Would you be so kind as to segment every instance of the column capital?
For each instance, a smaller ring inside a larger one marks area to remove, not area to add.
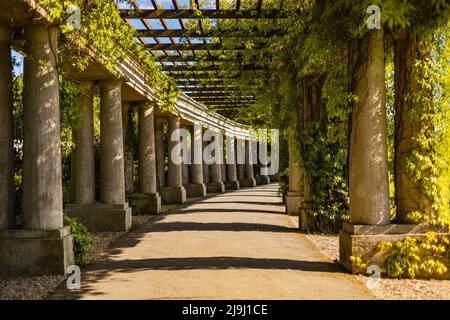
[[[49,44],[49,40],[53,41],[59,37],[60,31],[59,27],[55,26],[32,25],[25,29],[24,35],[27,42],[31,40],[35,44],[40,44],[47,45]],[[54,50],[57,50],[56,46]],[[49,38],[50,35],[50,40]]]
[[[121,79],[109,79],[105,80],[102,80],[99,82],[99,86],[102,88],[106,88],[117,87],[122,86],[123,82]]]
[[[140,101],[136,104],[138,108],[155,108],[157,105],[156,101],[144,100],[142,101]],[[159,117],[157,116],[155,116],[155,119]]]

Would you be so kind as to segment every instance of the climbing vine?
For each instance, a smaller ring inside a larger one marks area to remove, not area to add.
[[[378,244],[374,254],[368,262],[364,258],[357,256],[352,256],[351,260],[354,272],[365,274],[368,266],[374,264],[380,266],[382,275],[391,278],[407,278],[438,279],[446,279],[450,278],[450,240],[447,236],[440,235],[435,232],[428,232],[425,236],[417,237],[408,237],[403,240],[395,242],[381,242]]]
[[[61,31],[65,38],[60,49],[66,56],[71,56],[69,63],[73,63],[81,70],[85,69],[93,59],[87,50],[94,50],[96,59],[112,73],[117,75],[117,66],[128,56],[134,56],[139,62],[148,78],[148,82],[162,97],[160,107],[166,110],[173,109],[174,101],[180,92],[174,81],[162,73],[156,62],[142,46],[135,39],[136,31],[121,18],[119,10],[115,1],[111,0],[39,0],[38,3],[48,10],[52,18],[62,22],[70,16],[65,12],[70,5],[77,5],[81,11],[81,28],[78,30],[64,23],[61,24]],[[129,0],[119,0],[119,3],[129,3]]]
[[[412,138],[415,148],[408,155],[406,167],[410,178],[420,189],[426,198],[426,206],[414,211],[409,212],[406,219],[412,223],[428,223],[434,225],[450,225],[450,214],[448,205],[449,187],[449,163],[450,131],[449,96],[448,75],[450,70],[449,27],[445,26],[436,31],[433,38],[427,41],[423,40],[421,45],[431,49],[431,54],[422,60],[417,59],[414,65],[414,73],[420,75],[418,85],[422,89],[408,97],[413,107],[409,111],[408,117],[410,121],[421,129],[416,132]],[[428,91],[432,93],[427,95],[421,94]]]

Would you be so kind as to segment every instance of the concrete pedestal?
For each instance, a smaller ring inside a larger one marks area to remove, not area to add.
[[[160,195],[161,195],[162,203],[165,204],[181,204],[186,202],[186,190],[183,186],[181,187],[167,187],[161,188]]]
[[[357,271],[352,265],[349,257],[354,256],[361,257],[363,261],[369,265],[373,264],[381,266],[384,262],[385,256],[381,253],[377,251],[377,245],[381,242],[394,242],[401,241],[407,237],[421,237],[431,230],[441,234],[450,235],[448,228],[436,227],[425,225],[396,224],[384,225],[357,225],[348,223],[344,223],[343,228],[339,234],[340,254],[340,262],[345,268],[351,272]]]
[[[253,178],[249,179],[247,179],[241,180],[239,182],[241,187],[255,187],[257,184],[255,179]]]
[[[225,184],[222,182],[211,182],[207,184],[207,192],[210,193],[224,193],[225,191]]]
[[[259,176],[256,178],[257,184],[258,185],[263,185],[270,184],[270,180],[269,176]]]
[[[228,190],[238,190],[240,189],[240,185],[239,181],[226,181],[225,184],[225,189]]]
[[[78,222],[84,225],[89,231],[93,232],[110,231],[114,232],[127,231],[131,228],[132,218],[132,209],[126,203],[122,205],[104,204],[91,204],[85,205],[67,204],[66,206],[65,213],[71,217],[77,218]]]
[[[286,214],[296,216],[300,215],[300,209],[303,198],[302,194],[299,192],[288,192],[287,196],[286,197]]]
[[[205,197],[207,194],[207,188],[205,184],[189,184],[185,186],[187,199],[188,198],[192,198]]]
[[[161,206],[162,200],[158,192],[154,194],[132,194],[130,201],[130,206],[137,212],[141,213],[145,215],[155,215],[161,213]]]
[[[312,213],[316,205],[312,202],[304,201],[302,201],[300,206],[299,213],[299,230],[303,232],[307,232],[310,228],[310,225],[313,218],[314,220]]]
[[[64,227],[57,230],[0,230],[0,274],[7,275],[41,275],[56,274],[65,275],[68,267],[74,265],[73,244],[73,237],[70,233],[70,227]]]

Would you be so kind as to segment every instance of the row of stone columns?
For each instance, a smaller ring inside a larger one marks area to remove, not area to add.
[[[180,124],[181,118],[173,117],[156,117],[155,133],[156,139],[158,184],[163,203],[183,203],[188,198],[202,197],[209,193],[220,193],[228,189],[239,189],[241,180],[245,186],[256,186],[253,170],[253,165],[247,156],[247,164],[242,165],[242,175],[238,176],[236,161],[235,138],[231,137],[227,138],[226,149],[219,133],[214,134],[209,138],[210,132],[206,135],[203,127],[197,123],[190,126]],[[188,130],[190,138],[190,146],[186,140],[185,147],[189,147],[190,155],[183,155],[177,148],[183,144],[183,138],[176,133],[179,128]],[[216,161],[204,161],[203,154],[211,152],[212,146],[216,147],[210,156]],[[225,155],[231,159],[234,158],[234,164],[226,164]],[[164,133],[164,125],[167,120],[168,126],[166,140]],[[178,162],[174,157],[184,160]],[[166,162],[166,144],[168,145]],[[190,156],[191,164],[187,164]],[[246,170],[246,176],[244,176],[244,166]]]
[[[79,127],[75,129],[74,141],[75,145],[72,161],[72,197],[73,203],[66,205],[66,213],[75,218],[90,230],[101,231],[119,231],[128,230],[131,226],[131,209],[125,199],[124,148],[124,141],[122,113],[122,80],[103,80],[99,82],[100,101],[100,197],[97,203],[95,195],[95,163],[93,119],[93,112],[94,82],[83,82],[83,91],[80,100],[81,123]]]
[[[47,27],[34,25],[24,29],[25,41],[24,45],[25,57],[24,63],[23,114],[23,170],[22,221],[21,225],[16,225],[14,209],[14,184],[13,137],[12,72],[11,49],[12,30],[8,27],[0,26],[0,200],[0,272],[10,274],[41,274],[56,273],[63,274],[74,261],[70,228],[63,226],[63,209],[60,131],[59,75],[57,68],[57,53],[59,31],[58,27]]]

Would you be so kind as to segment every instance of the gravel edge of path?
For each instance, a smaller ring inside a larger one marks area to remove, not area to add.
[[[46,275],[44,276],[20,276],[0,277],[0,300],[43,300],[56,289],[65,281],[65,277],[61,275]],[[92,233],[95,243],[89,255],[90,264],[103,260],[108,254],[108,248],[110,247],[111,243],[129,232],[98,232],[96,233]],[[155,216],[143,215],[139,216],[133,216],[133,226],[130,232],[132,231]]]
[[[378,288],[368,288],[378,299],[389,300],[450,300],[450,280],[429,280],[407,279],[390,279],[384,278],[380,280]],[[337,235],[305,234],[306,237],[328,258],[335,261],[339,258],[339,240]],[[353,275],[353,277],[366,285],[369,278],[363,275]]]

